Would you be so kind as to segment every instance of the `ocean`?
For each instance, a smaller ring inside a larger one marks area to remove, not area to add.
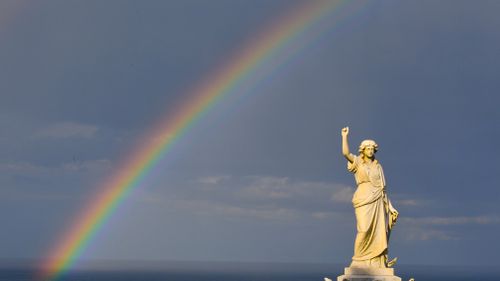
[[[185,263],[167,264],[164,269],[155,268],[145,269],[140,267],[129,269],[103,269],[81,269],[68,272],[58,280],[63,281],[323,281],[324,276],[334,280],[343,273],[343,266],[339,265],[313,264],[259,263]],[[500,281],[500,270],[496,267],[431,266],[400,265],[396,267],[396,274],[406,281],[413,277],[417,281]],[[18,267],[6,267],[0,268],[0,281],[41,281],[36,278],[36,269]]]

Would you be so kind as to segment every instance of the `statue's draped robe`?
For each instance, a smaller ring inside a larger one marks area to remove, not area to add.
[[[354,248],[354,254],[351,266],[385,267],[388,249],[388,241],[391,229],[395,222],[397,212],[392,206],[385,192],[385,179],[382,167],[378,161],[366,162],[359,156],[352,155],[354,159],[352,163],[348,161],[348,170],[354,174],[357,185],[358,186],[353,196],[352,202],[355,209],[355,213],[357,224],[357,233]]]

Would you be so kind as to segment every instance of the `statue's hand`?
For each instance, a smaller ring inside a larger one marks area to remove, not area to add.
[[[349,133],[349,127],[345,127],[343,128],[342,128],[341,132],[342,136],[347,136]]]

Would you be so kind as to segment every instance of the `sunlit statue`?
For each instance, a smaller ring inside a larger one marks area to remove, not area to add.
[[[354,254],[350,268],[383,268],[390,267],[395,263],[396,259],[388,261],[388,244],[390,233],[398,217],[398,212],[392,205],[387,195],[385,178],[381,164],[375,159],[375,155],[378,149],[376,142],[372,140],[366,140],[362,141],[359,147],[359,155],[354,155],[350,153],[348,142],[349,127],[344,127],[341,132],[342,138],[342,152],[344,156],[348,161],[347,166],[348,171],[354,174],[357,187],[352,200],[355,211],[357,230],[354,246]]]

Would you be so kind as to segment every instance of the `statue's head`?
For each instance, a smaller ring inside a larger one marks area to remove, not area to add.
[[[358,152],[359,150],[360,155],[362,155],[369,158],[373,158],[375,154],[378,150],[378,146],[376,142],[373,140],[363,140],[360,145],[359,148]]]

